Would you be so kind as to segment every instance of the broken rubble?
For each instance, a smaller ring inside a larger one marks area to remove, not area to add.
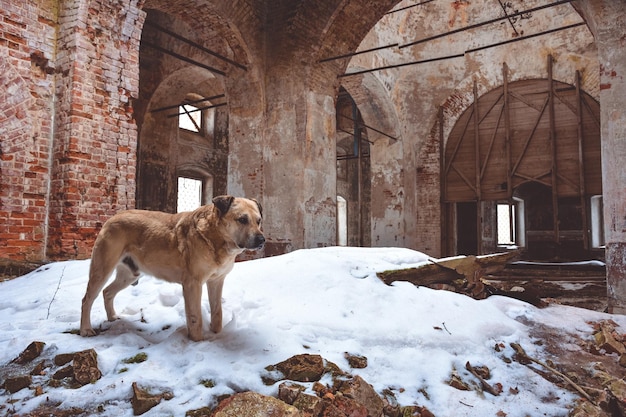
[[[132,384],[133,395],[131,399],[134,415],[142,415],[157,405],[163,400],[169,400],[173,398],[173,394],[171,392],[167,391],[156,394],[151,394],[147,389],[140,387],[135,381]]]
[[[22,351],[18,357],[13,360],[13,362],[18,364],[23,365],[30,362],[40,356],[45,346],[45,342],[34,341],[23,351]]]
[[[254,392],[245,392],[231,396],[220,402],[211,415],[213,417],[257,417],[261,416],[284,417],[303,417],[298,409],[291,405],[272,397],[265,396]]]
[[[97,354],[94,349],[87,350],[75,353],[73,357],[73,368],[74,378],[79,384],[84,385],[94,382],[101,378],[102,374],[98,367],[97,360]]]

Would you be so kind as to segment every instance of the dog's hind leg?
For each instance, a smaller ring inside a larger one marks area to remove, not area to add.
[[[135,263],[130,258],[125,258],[124,260],[117,265],[116,272],[116,276],[113,282],[103,290],[103,295],[105,308],[107,315],[107,320],[112,321],[118,319],[114,306],[114,298],[119,292],[136,281],[139,275],[139,271]],[[126,260],[130,259],[130,263]]]
[[[91,325],[91,310],[94,302],[100,292],[101,292],[113,271],[115,266],[119,260],[120,255],[111,250],[104,239],[97,239],[93,252],[89,273],[89,279],[85,295],[82,300],[81,317],[80,332],[81,336],[95,336],[96,334]]]

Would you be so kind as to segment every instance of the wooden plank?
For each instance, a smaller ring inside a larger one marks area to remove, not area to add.
[[[579,166],[580,198],[582,210],[583,240],[584,249],[588,250],[590,246],[589,229],[588,225],[587,206],[585,179],[585,170],[583,146],[584,141],[583,124],[582,111],[581,76],[580,71],[576,71],[576,78],[575,85],[576,89],[577,117],[578,147],[579,156],[578,160]]]
[[[474,281],[487,274],[493,274],[503,269],[507,263],[519,257],[520,251],[512,251],[494,254],[475,256],[461,256],[439,259],[429,259],[429,262],[418,266],[404,269],[383,271],[377,273],[377,276],[388,285],[396,281],[404,281],[413,283],[415,285],[427,285],[450,282],[459,279],[465,279]]]
[[[548,77],[549,91],[548,95],[549,99],[549,110],[550,134],[551,156],[552,156],[551,169],[553,218],[554,242],[559,243],[558,206],[557,168],[556,131],[555,122],[553,74],[553,59],[552,55],[548,55]]]

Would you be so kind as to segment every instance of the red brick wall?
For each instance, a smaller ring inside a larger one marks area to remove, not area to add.
[[[133,117],[132,100],[138,95],[138,61],[139,41],[144,14],[137,6],[137,1],[125,2],[102,0],[96,1],[82,0],[59,2],[51,0],[38,2],[36,6],[20,0],[4,1],[0,16],[0,80],[5,87],[0,93],[0,241],[0,258],[35,260],[89,257],[95,235],[104,221],[117,211],[135,206],[135,160],[137,133]]]
[[[115,1],[102,0],[85,2],[63,2],[59,15],[59,31],[58,46],[60,51],[57,61],[58,70],[64,75],[57,85],[56,127],[51,184],[48,258],[89,258],[94,239],[103,222],[115,212],[133,207],[135,201],[136,131],[131,100],[138,95],[138,63],[139,41],[144,15],[132,1],[130,5]]]
[[[50,61],[53,57],[55,32],[54,23],[53,1],[41,1],[39,10],[30,6],[30,2],[16,1],[3,2],[0,14],[0,101],[0,257],[22,260],[42,260],[45,256],[48,176],[51,147],[52,127],[52,99],[54,91],[54,69]]]

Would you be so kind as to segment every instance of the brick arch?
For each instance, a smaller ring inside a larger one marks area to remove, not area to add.
[[[8,257],[21,260],[38,260],[43,258],[45,250],[44,231],[41,226],[45,223],[46,212],[45,205],[47,194],[46,184],[43,175],[48,169],[47,152],[35,153],[38,143],[47,141],[48,137],[39,137],[33,130],[31,107],[34,100],[30,95],[28,86],[11,63],[0,56],[0,85],[5,86],[0,91],[0,127],[3,137],[11,140],[0,140],[0,218],[4,219],[0,228],[0,239],[4,242],[0,257]]]

